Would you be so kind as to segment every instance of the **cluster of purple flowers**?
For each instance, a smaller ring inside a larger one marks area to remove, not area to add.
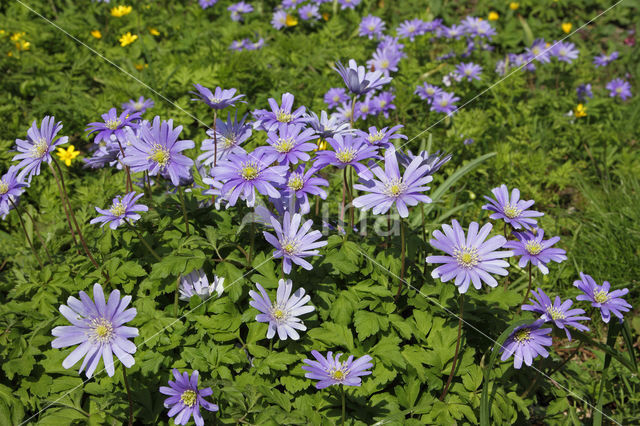
[[[259,50],[265,46],[265,42],[264,38],[260,38],[255,42],[248,38],[245,38],[240,40],[234,40],[229,47],[229,50],[238,51],[249,50],[247,51],[254,50]]]

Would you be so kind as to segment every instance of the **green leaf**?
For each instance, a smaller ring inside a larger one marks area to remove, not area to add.
[[[363,340],[372,335],[378,332],[380,328],[378,320],[378,315],[374,313],[362,310],[357,312],[354,316],[354,324],[360,340]]]

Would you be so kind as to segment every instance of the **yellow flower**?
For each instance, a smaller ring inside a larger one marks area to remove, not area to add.
[[[285,24],[287,27],[291,27],[296,25],[298,24],[298,20],[293,16],[289,14],[287,14],[285,22]]]
[[[160,34],[160,33],[157,29],[153,28],[150,28],[149,31],[151,35],[155,36],[159,36]]]
[[[322,139],[319,139],[317,143],[317,147],[316,150],[319,151],[326,150],[327,148],[327,144],[326,140]]]
[[[574,113],[577,119],[578,118],[584,117],[587,115],[586,111],[586,107],[584,107],[584,105],[580,103],[580,104],[577,105],[574,111]]]
[[[511,2],[509,5],[509,8],[512,10],[517,10],[519,7],[519,3],[515,2]]]
[[[70,145],[66,150],[63,148],[57,148],[57,150],[56,154],[59,158],[60,160],[64,162],[66,166],[70,166],[73,159],[75,159],[80,153],[79,151],[75,151],[74,145]]]
[[[20,40],[25,34],[25,32],[20,32],[18,33],[14,33],[10,38],[11,41],[16,42]]]
[[[120,5],[116,7],[111,9],[111,15],[115,17],[121,17],[131,13],[132,9],[132,6],[128,6]]]
[[[0,35],[4,35],[5,34],[5,30],[1,29],[0,30]]]
[[[17,44],[16,42],[16,48],[19,50],[28,50],[31,44],[30,42],[24,40],[20,40]]]
[[[498,20],[499,16],[498,12],[492,11],[488,14],[488,19],[489,21],[493,21]]]
[[[102,37],[102,35],[100,31],[98,30],[93,30],[92,32],[91,30],[91,34],[94,38],[98,39],[101,39]]]
[[[143,69],[148,68],[148,64],[144,63],[140,63],[142,64],[136,64],[134,65],[135,67],[138,71],[142,71]]]
[[[326,21],[328,21],[330,17],[330,14],[326,12],[322,13],[322,18]]]
[[[122,36],[119,40],[122,47],[124,47],[132,43],[139,38],[138,37],[137,35],[133,35],[129,32],[126,32],[128,33],[122,35]]]
[[[572,24],[568,22],[566,22],[562,24],[562,28],[563,32],[568,33],[566,34],[570,33],[570,32],[572,28]]]

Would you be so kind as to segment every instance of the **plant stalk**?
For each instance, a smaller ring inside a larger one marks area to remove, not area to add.
[[[452,367],[451,371],[439,400],[443,401],[448,391],[450,385],[452,381],[454,375],[460,348],[461,333],[463,320],[464,294],[460,294],[459,298],[460,310],[458,330],[458,334],[457,339],[455,352],[453,360]]]
[[[185,228],[187,237],[189,237],[190,236],[189,223],[186,206],[183,188],[180,186],[178,189],[181,206],[185,223]]]
[[[125,385],[126,390],[128,399],[129,411],[129,426],[133,426],[133,407],[130,388],[128,382],[126,371],[126,366],[122,365],[123,376],[123,380]]]
[[[38,230],[38,228],[34,219],[31,215],[26,208],[24,210],[20,210],[17,204],[13,207],[15,208],[20,212],[24,211],[24,213],[28,216],[31,221],[33,225],[34,231],[36,234],[41,243],[45,250],[45,252],[50,263],[53,263],[51,256],[49,252],[47,244]]]
[[[146,241],[142,235],[129,221],[125,220],[125,222],[129,227],[129,228],[135,232],[139,239],[145,246],[156,260],[159,262],[162,260],[161,258]]]
[[[11,204],[14,208],[15,209],[23,230],[28,243],[31,249],[41,268],[45,268],[33,245],[31,239],[30,239],[25,225],[24,222],[16,205],[11,198],[12,197],[8,197],[9,200]]]

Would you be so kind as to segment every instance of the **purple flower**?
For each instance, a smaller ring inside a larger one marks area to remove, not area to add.
[[[544,230],[539,228],[534,228],[535,232],[528,231],[520,232],[513,232],[518,241],[508,241],[503,247],[513,249],[514,256],[521,256],[518,266],[524,268],[530,260],[533,266],[537,266],[543,274],[548,274],[549,271],[546,265],[551,261],[559,263],[567,259],[566,250],[550,247],[561,239],[557,236],[547,240],[543,241],[544,234]]]
[[[374,115],[374,109],[372,103],[372,94],[370,93],[366,95],[364,100],[355,103],[354,114],[354,121],[361,119],[366,119],[370,115]]]
[[[540,355],[545,358],[550,354],[547,351],[543,346],[550,346],[552,343],[552,338],[547,335],[553,330],[550,328],[540,328],[544,323],[541,319],[531,324],[527,324],[517,327],[507,339],[500,350],[502,353],[501,360],[505,361],[514,355],[514,369],[521,369],[523,359],[527,366],[531,366],[534,358]]]
[[[188,92],[199,97],[191,100],[202,101],[212,108],[219,110],[230,106],[234,106],[238,100],[245,96],[244,94],[234,96],[237,90],[235,88],[227,89],[223,89],[217,86],[214,92],[207,88],[199,84],[194,84],[194,86],[197,90],[197,92]]]
[[[93,154],[93,156],[88,158],[83,158],[83,162],[85,163],[85,167],[88,167],[94,169],[103,167],[108,164],[112,166],[117,162],[119,165],[118,159],[120,155],[119,147],[115,144],[107,144],[104,146],[98,146],[98,147]]]
[[[316,241],[323,236],[318,230],[309,232],[313,222],[310,218],[301,227],[302,216],[297,213],[292,216],[286,211],[281,225],[275,217],[271,217],[271,223],[277,235],[275,236],[265,231],[263,233],[267,241],[276,248],[273,257],[278,258],[283,257],[283,270],[285,274],[289,274],[291,270],[291,261],[307,270],[312,270],[312,265],[303,258],[313,256],[319,256],[318,248],[327,245],[327,241]]]
[[[458,72],[461,76],[466,77],[468,81],[477,80],[481,80],[479,75],[482,71],[482,67],[472,62],[468,63],[460,63],[456,68],[456,72]]]
[[[246,114],[239,122],[237,119],[237,110],[235,120],[232,120],[229,113],[226,123],[218,118],[215,132],[216,140],[213,139],[214,135],[214,129],[207,130],[206,133],[212,139],[205,139],[202,144],[201,149],[203,153],[196,158],[198,162],[205,165],[210,165],[228,157],[232,153],[236,153],[241,154],[246,152],[240,145],[244,142],[251,136],[252,132],[251,125],[245,124]],[[217,160],[214,160],[216,149],[215,143],[217,140]]]
[[[102,215],[95,218],[90,221],[91,224],[97,223],[101,223],[101,227],[108,223],[111,229],[115,229],[120,226],[123,222],[131,223],[139,220],[141,216],[136,212],[148,211],[148,207],[141,204],[135,204],[143,195],[142,193],[136,196],[136,192],[132,192],[122,196],[117,196],[113,199],[113,203],[111,208],[107,210],[95,207],[96,211]]]
[[[465,29],[466,33],[471,36],[476,36],[491,39],[492,36],[496,34],[495,30],[488,22],[476,17],[469,16],[462,21],[462,25]]]
[[[202,9],[206,9],[216,4],[218,0],[199,0],[199,3]]]
[[[587,321],[591,318],[584,316],[579,316],[586,312],[582,309],[570,309],[573,303],[571,299],[562,302],[559,296],[556,296],[554,303],[539,287],[536,291],[531,292],[537,300],[529,299],[532,305],[523,305],[521,309],[542,314],[541,319],[545,322],[552,322],[559,328],[564,330],[570,342],[571,336],[567,326],[571,326],[579,330],[585,331],[589,331],[588,327],[577,321]]]
[[[532,218],[543,216],[543,213],[531,210],[527,210],[536,202],[532,200],[525,201],[520,199],[520,192],[516,187],[512,190],[510,198],[506,184],[503,184],[499,187],[492,189],[492,192],[496,198],[495,200],[487,196],[483,196],[490,203],[482,206],[482,209],[495,212],[489,216],[492,219],[502,219],[516,229],[524,228],[529,229],[537,224],[537,220]]]
[[[457,108],[454,104],[461,99],[453,93],[442,91],[434,95],[431,105],[431,110],[442,113],[449,114],[453,113]]]
[[[452,154],[447,154],[437,151],[433,154],[429,154],[428,151],[422,151],[414,156],[410,150],[405,155],[400,152],[397,153],[398,160],[400,164],[406,167],[416,158],[420,158],[421,160],[420,167],[427,166],[426,174],[431,175],[435,174],[440,168],[452,158]]]
[[[231,45],[229,46],[229,50],[240,51],[244,50],[245,46],[245,41],[244,39],[242,40],[236,40],[232,41]]]
[[[589,98],[593,98],[593,94],[592,90],[591,85],[590,83],[586,84],[582,84],[578,86],[576,90],[578,99],[581,102],[586,102]]]
[[[422,99],[430,102],[443,90],[434,85],[429,84],[425,82],[422,86],[418,86],[414,92],[416,94]]]
[[[344,67],[341,62],[337,62],[334,70],[339,73],[348,89],[356,95],[362,95],[377,89],[391,81],[391,77],[385,77],[381,71],[366,71],[364,66],[358,66],[354,59],[350,59],[348,68]]]
[[[341,10],[349,9],[353,9],[358,5],[360,4],[361,0],[338,0],[341,6]]]
[[[372,107],[375,114],[383,114],[385,118],[389,118],[389,112],[396,109],[396,107],[393,103],[395,96],[392,92],[388,91],[384,91],[373,97],[371,101]]]
[[[289,173],[284,191],[286,197],[295,201],[295,206],[301,214],[306,214],[310,212],[310,207],[308,199],[308,195],[313,195],[318,196],[323,200],[327,198],[327,193],[320,187],[323,186],[329,187],[329,183],[326,179],[319,177],[313,177],[318,170],[313,167],[305,172],[304,165],[300,165],[296,170]]]
[[[275,157],[277,162],[281,165],[287,166],[291,163],[296,165],[299,161],[306,162],[311,158],[307,152],[312,151],[318,146],[314,143],[307,142],[316,138],[314,129],[305,129],[303,124],[290,124],[281,123],[277,128],[269,132],[267,137],[268,147],[263,147],[264,152],[271,154]]]
[[[346,93],[344,88],[330,88],[324,96],[324,100],[327,104],[329,108],[333,108],[345,102],[349,101],[349,97]]]
[[[372,70],[380,71],[388,78],[391,71],[395,72],[398,71],[397,65],[398,65],[402,57],[401,53],[390,48],[385,48],[383,49],[377,49],[374,53],[372,59],[367,61],[367,67]]]
[[[368,15],[362,19],[359,28],[359,35],[368,37],[370,40],[372,39],[381,37],[383,32],[385,29],[385,22],[381,18],[372,15]]]
[[[427,29],[424,21],[416,18],[412,20],[405,20],[396,30],[398,37],[403,38],[409,38],[409,40],[413,42],[416,36],[422,35],[426,33]]]
[[[319,9],[317,5],[309,4],[308,4],[301,7],[298,12],[301,19],[303,20],[316,19],[320,19],[321,17],[319,13]]]
[[[599,67],[604,67],[606,66],[619,57],[619,52],[615,51],[608,55],[604,53],[595,57],[594,58],[593,62],[596,68]]]
[[[280,9],[275,11],[272,18],[271,23],[274,29],[279,30],[285,27],[286,26],[287,18],[287,12],[283,10]]]
[[[195,148],[194,142],[190,140],[177,140],[183,127],[179,126],[173,129],[173,120],[165,121],[156,116],[151,126],[145,121],[140,125],[138,137],[131,131],[127,132],[127,145],[123,162],[135,172],[148,171],[151,176],[160,174],[164,177],[169,177],[174,185],[178,187],[181,178],[186,179],[191,177],[190,167],[194,164],[192,159],[181,154],[185,149]]]
[[[575,59],[577,59],[579,52],[575,47],[574,43],[566,42],[557,42],[551,50],[552,55],[553,55],[560,61],[570,63]]]
[[[605,88],[610,91],[609,96],[614,97],[618,96],[622,100],[626,100],[632,96],[631,91],[631,85],[626,81],[620,78],[616,78],[608,83]]]
[[[337,114],[328,115],[326,111],[321,111],[320,118],[312,111],[309,115],[305,115],[305,124],[309,125],[316,133],[320,138],[325,139],[333,136],[336,134],[350,134],[354,132],[348,121],[343,121]]]
[[[26,180],[28,184],[31,180],[32,176],[40,174],[40,167],[42,162],[50,163],[52,159],[51,153],[56,146],[67,143],[69,137],[65,136],[56,139],[57,134],[63,127],[61,122],[54,123],[55,118],[52,116],[45,116],[42,121],[40,129],[38,128],[35,119],[31,127],[27,132],[27,140],[16,139],[16,148],[20,153],[13,157],[11,161],[21,160],[17,167],[20,171],[17,178],[19,180]]]
[[[120,299],[120,293],[117,289],[112,291],[106,303],[101,284],[95,283],[93,289],[94,301],[83,291],[79,293],[81,301],[71,295],[67,301],[67,305],[61,305],[58,311],[73,325],[67,326],[57,326],[52,331],[52,335],[56,337],[52,342],[52,348],[64,348],[69,346],[78,345],[63,361],[62,366],[66,369],[71,367],[84,357],[79,373],[86,368],[86,375],[90,378],[96,369],[101,358],[104,360],[104,366],[109,376],[113,376],[115,372],[113,354],[128,368],[134,364],[134,358],[130,355],[136,352],[136,345],[127,339],[138,336],[138,329],[123,325],[135,317],[137,313],[135,308],[126,309],[131,300],[131,296],[126,296]]]
[[[96,122],[90,123],[85,131],[89,131],[89,135],[93,133],[98,132],[94,139],[94,143],[98,143],[101,141],[109,142],[112,135],[120,140],[124,139],[125,128],[130,127],[134,129],[137,128],[137,124],[133,122],[140,119],[141,114],[137,112],[133,113],[128,110],[124,110],[118,117],[116,108],[111,108],[108,113],[102,115],[104,122]]]
[[[218,411],[219,407],[215,404],[208,402],[204,398],[213,394],[212,388],[198,389],[198,384],[199,374],[198,370],[194,370],[191,376],[186,372],[180,373],[175,367],[172,371],[176,381],[168,381],[169,387],[163,386],[159,388],[160,393],[170,396],[164,400],[165,409],[171,407],[167,414],[170,418],[175,416],[174,423],[178,425],[186,425],[189,421],[192,415],[197,426],[204,426],[204,420],[200,412],[201,405],[206,410],[214,412]]]
[[[480,289],[483,281],[492,288],[498,285],[497,281],[489,273],[505,276],[509,274],[505,268],[510,264],[501,258],[510,257],[514,253],[510,251],[495,251],[505,245],[506,239],[501,236],[495,236],[484,242],[492,228],[492,224],[486,224],[478,231],[479,225],[475,222],[471,223],[466,237],[459,223],[453,219],[452,226],[443,225],[444,234],[437,229],[433,234],[435,238],[430,240],[430,244],[435,248],[446,252],[447,256],[428,256],[425,260],[429,263],[444,263],[432,271],[432,278],[438,278],[444,283],[455,277],[455,284],[461,294],[467,291],[471,281],[476,289]]]
[[[340,361],[341,353],[336,354],[334,359],[332,350],[328,352],[326,358],[317,351],[312,349],[311,353],[316,360],[305,359],[302,368],[307,371],[305,377],[311,379],[320,381],[316,384],[316,389],[322,389],[332,385],[361,386],[361,376],[369,375],[373,372],[366,370],[373,367],[372,357],[367,354],[355,360],[353,355],[349,356],[345,362]]]
[[[255,202],[255,189],[262,194],[274,198],[280,198],[280,193],[272,184],[280,185],[285,183],[286,166],[269,166],[274,161],[272,156],[256,150],[252,153],[239,154],[235,153],[230,154],[227,159],[220,161],[211,171],[211,177],[224,182],[220,192],[229,200],[229,206],[234,206],[238,198],[243,194],[248,206],[252,207]]]
[[[269,325],[266,338],[270,339],[274,337],[277,331],[278,336],[280,340],[285,340],[289,337],[293,340],[298,340],[300,337],[296,330],[301,330],[303,331],[307,329],[298,316],[306,314],[315,310],[315,306],[305,304],[310,301],[310,296],[305,294],[305,289],[299,288],[292,296],[292,281],[288,280],[280,279],[277,291],[276,300],[273,304],[268,295],[262,286],[258,283],[255,284],[261,294],[259,294],[252,290],[248,293],[252,299],[249,304],[260,312],[255,318],[257,322],[268,322]]]
[[[179,289],[180,300],[190,300],[191,297],[195,295],[199,296],[203,300],[207,300],[212,296],[214,292],[220,297],[224,290],[223,284],[225,279],[214,275],[213,283],[210,284],[208,278],[203,269],[193,271],[187,275],[181,277]]]
[[[138,112],[142,114],[148,109],[153,107],[155,105],[154,101],[150,99],[146,99],[141,95],[137,101],[130,99],[129,102],[122,104],[122,107],[125,112],[133,113]]]
[[[8,170],[7,173],[0,178],[0,215],[6,215],[13,207],[12,203],[17,203],[18,197],[24,192],[24,188],[28,186],[26,183],[16,177],[18,173],[19,169],[16,165],[11,165]]]
[[[621,297],[625,295],[630,291],[626,288],[619,290],[610,291],[610,283],[605,280],[601,286],[597,285],[593,278],[586,274],[580,273],[581,280],[574,281],[574,286],[581,290],[585,294],[576,296],[576,300],[584,301],[588,301],[592,302],[592,306],[600,309],[602,319],[605,323],[609,323],[612,312],[622,323],[623,317],[622,312],[628,312],[632,306]]]
[[[305,122],[303,116],[305,114],[306,108],[302,106],[292,112],[293,103],[295,98],[291,93],[286,93],[282,95],[282,102],[280,107],[274,98],[269,98],[268,102],[271,108],[271,111],[263,110],[257,110],[253,112],[256,122],[253,128],[260,128],[266,131],[272,131],[278,128],[281,123],[290,124],[297,124]]]
[[[393,144],[389,141],[392,139],[407,139],[406,135],[395,133],[404,127],[401,125],[397,125],[389,129],[390,128],[385,127],[379,130],[374,126],[368,128],[368,133],[358,129],[355,132],[355,136],[365,141],[370,145],[387,148],[393,147]]]
[[[549,63],[551,59],[552,49],[548,47],[544,39],[541,38],[534,41],[531,47],[526,49],[526,52],[530,54],[534,59],[541,63]]]
[[[394,203],[400,215],[404,218],[408,217],[408,206],[416,206],[419,202],[430,203],[431,199],[422,193],[430,189],[426,184],[434,179],[426,174],[429,166],[421,166],[422,158],[415,158],[406,169],[404,175],[400,174],[395,150],[391,148],[385,152],[385,170],[376,164],[371,170],[377,178],[370,181],[364,181],[364,184],[357,184],[353,187],[368,194],[353,199],[353,205],[364,210],[372,209],[373,214],[385,214]]]
[[[242,21],[242,15],[253,11],[252,5],[248,4],[241,0],[240,2],[233,4],[226,9],[230,11],[230,16],[233,21]]]
[[[350,121],[352,117],[352,107],[350,102],[348,103],[344,103],[339,106],[335,114],[338,118],[338,119],[343,121],[350,122]]]
[[[442,30],[443,33],[446,38],[459,40],[462,36],[466,30],[464,26],[462,25],[453,25],[450,27],[443,27]]]
[[[340,135],[336,134],[331,138],[327,138],[327,142],[332,146],[333,150],[324,150],[317,153],[316,158],[316,165],[320,168],[330,164],[342,169],[350,165],[354,167],[360,176],[366,179],[370,179],[374,176],[367,167],[359,162],[364,160],[377,157],[377,147],[370,145],[362,139],[353,137],[350,135]]]

